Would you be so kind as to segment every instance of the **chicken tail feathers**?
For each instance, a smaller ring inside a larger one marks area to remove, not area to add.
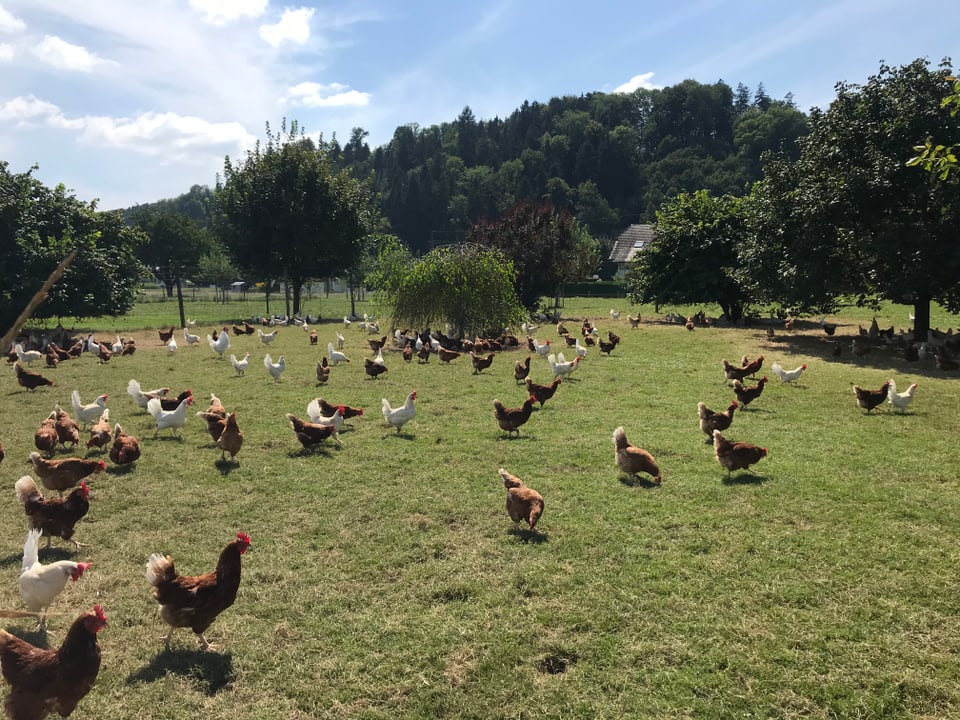
[[[624,448],[629,444],[626,437],[624,428],[622,426],[615,429],[612,436],[612,439],[615,445],[618,450]]]
[[[21,505],[25,505],[31,499],[40,495],[39,489],[34,481],[28,474],[20,478],[15,484],[15,490],[17,498]]]
[[[161,401],[157,398],[150,398],[147,404],[147,409],[150,414],[155,418],[157,418],[162,410],[162,406]]]
[[[21,572],[25,571],[38,562],[38,555],[39,539],[42,533],[41,529],[31,529],[28,533],[24,546],[23,553],[22,569]]]
[[[155,587],[163,581],[172,579],[176,574],[174,564],[171,557],[154,553],[150,555],[146,564],[146,569],[145,576],[148,582]]]
[[[523,486],[523,482],[518,478],[507,471],[503,468],[499,468],[498,472],[506,488],[518,488]]]

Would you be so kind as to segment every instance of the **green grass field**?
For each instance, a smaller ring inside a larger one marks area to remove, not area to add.
[[[40,421],[76,387],[86,402],[107,391],[112,420],[142,439],[143,457],[129,473],[113,468],[91,480],[91,511],[78,527],[79,557],[94,566],[52,606],[49,643],[57,646],[73,617],[98,602],[111,621],[100,637],[104,662],[96,685],[74,718],[721,718],[940,718],[960,715],[960,598],[958,582],[960,520],[959,383],[927,361],[911,364],[880,347],[861,360],[849,353],[850,338],[873,313],[848,307],[834,339],[809,322],[768,340],[762,328],[685,329],[657,323],[650,307],[639,330],[630,330],[624,302],[620,321],[610,321],[610,300],[573,298],[563,308],[573,331],[585,315],[624,338],[610,358],[592,349],[580,368],[511,440],[493,421],[492,399],[515,407],[526,397],[511,372],[526,350],[500,353],[489,370],[475,376],[466,356],[451,363],[403,364],[398,352],[385,352],[388,373],[371,380],[362,372],[368,335],[332,322],[318,325],[319,348],[298,328],[282,329],[270,353],[285,355],[288,369],[278,384],[267,375],[257,337],[232,338],[231,352],[251,352],[250,369],[240,378],[203,343],[170,355],[151,331],[140,334],[138,353],[100,365],[89,355],[46,371],[57,386],[26,393],[9,367],[0,386],[0,440],[6,448],[0,511],[0,608],[22,608],[16,584],[27,523],[13,493]],[[184,574],[207,572],[239,529],[252,535],[238,599],[206,633],[219,652],[202,653],[189,629],[176,630],[170,653],[143,570],[150,552],[170,553]],[[795,388],[772,379],[761,398],[736,416],[726,436],[768,447],[769,457],[728,481],[698,426],[697,401],[720,410],[733,399],[719,363],[745,354],[789,367],[810,365]],[[201,411],[212,391],[236,414],[246,441],[236,464],[221,463],[201,419],[191,416],[179,439],[160,433],[124,391],[130,377],[149,387],[191,388]],[[303,453],[283,414],[299,414],[314,396],[367,409],[341,436],[344,445]],[[543,494],[547,506],[536,533],[515,529],[505,513],[501,466]],[[661,488],[618,475],[610,435],[617,425],[658,459],[664,477]],[[877,387],[892,376],[900,389],[919,381],[916,399],[906,415],[857,409],[852,385]],[[104,336],[177,323],[175,303],[148,303],[126,318],[84,321]],[[199,329],[264,312],[260,305],[187,305]],[[417,418],[397,436],[379,412],[382,396],[399,405],[412,388],[418,391]],[[317,386],[314,366],[339,328],[352,363],[334,368],[327,386]],[[890,306],[876,316],[881,326],[908,327],[907,308]],[[343,317],[347,301],[331,295],[318,310],[327,318]],[[31,619],[3,621],[15,633],[38,642]],[[72,547],[57,541],[41,561],[75,557]],[[551,379],[545,360],[533,357],[531,377],[541,383]],[[958,318],[936,309],[932,324],[956,327]],[[560,341],[549,324],[536,337]]]

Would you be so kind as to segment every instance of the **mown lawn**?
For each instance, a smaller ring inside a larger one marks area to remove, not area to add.
[[[143,440],[143,457],[131,472],[110,469],[90,482],[92,504],[77,533],[92,569],[60,597],[50,621],[50,644],[58,644],[72,618],[99,601],[111,620],[100,638],[104,659],[98,682],[73,718],[303,718],[944,717],[960,715],[960,605],[958,583],[960,393],[956,378],[878,347],[860,361],[849,353],[849,339],[873,314],[853,308],[834,318],[843,324],[831,339],[811,322],[769,341],[762,328],[685,329],[660,323],[650,307],[639,330],[630,330],[624,301],[620,321],[610,321],[608,299],[567,299],[563,315],[573,330],[586,315],[624,339],[609,358],[595,350],[512,440],[496,428],[491,401],[519,406],[526,394],[512,379],[513,364],[526,350],[503,352],[488,371],[474,376],[468,360],[404,364],[397,352],[385,352],[389,372],[374,381],[362,372],[368,335],[334,322],[319,324],[320,346],[311,348],[302,329],[282,329],[270,353],[284,353],[288,368],[280,384],[268,377],[257,337],[234,338],[232,351],[251,352],[250,370],[240,378],[203,343],[170,355],[149,331],[140,334],[138,353],[100,366],[90,355],[48,371],[57,386],[24,393],[9,367],[0,383],[0,439],[8,454],[0,469],[8,490],[0,495],[0,607],[20,609],[17,580],[26,524],[13,493],[40,421],[76,387],[85,400],[107,391],[112,419]],[[170,553],[183,573],[206,572],[239,529],[253,536],[237,601],[206,633],[220,652],[201,653],[190,630],[177,630],[169,653],[143,568],[150,552]],[[772,380],[759,400],[736,416],[727,436],[768,447],[769,457],[728,481],[698,427],[697,401],[721,410],[733,399],[719,362],[760,354],[787,367],[810,365],[796,388]],[[153,422],[124,392],[130,377],[149,387],[191,388],[201,410],[212,391],[237,415],[246,439],[237,464],[221,463],[201,420],[192,416],[180,438],[153,437]],[[317,396],[367,409],[342,436],[343,445],[303,453],[284,417]],[[506,514],[498,467],[505,467],[543,494],[547,505],[537,533],[514,529]],[[663,487],[618,476],[610,434],[618,425],[660,461]],[[855,406],[852,384],[875,387],[892,376],[900,389],[921,383],[908,414],[865,413]],[[151,307],[128,318],[86,321],[104,335],[176,323],[175,304],[165,320]],[[386,426],[379,410],[382,396],[398,405],[412,388],[418,391],[417,418],[399,436]],[[352,363],[334,368],[328,386],[316,385],[314,367],[339,328]],[[890,306],[877,316],[881,326],[907,327],[906,308]],[[205,326],[245,317],[187,307]],[[3,627],[37,641],[30,620],[8,620]],[[324,300],[324,318],[343,317],[343,296]],[[72,549],[57,541],[42,561],[74,557]],[[547,363],[534,356],[532,379],[549,380]],[[957,326],[956,318],[938,310],[933,324]],[[542,326],[536,337],[559,342],[553,326]]]

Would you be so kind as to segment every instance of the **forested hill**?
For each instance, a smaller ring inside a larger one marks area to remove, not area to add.
[[[796,139],[808,132],[807,116],[796,108],[789,95],[783,100],[770,99],[761,86],[754,91],[740,84],[735,91],[722,81],[709,85],[689,80],[657,90],[639,89],[631,93],[593,93],[525,103],[505,119],[478,120],[468,107],[453,121],[427,127],[412,124],[398,127],[389,143],[371,150],[365,129],[356,127],[343,145],[335,137],[322,143],[335,164],[363,178],[371,177],[390,227],[416,254],[459,239],[479,217],[495,218],[519,200],[550,198],[556,207],[569,209],[594,237],[612,239],[629,223],[652,221],[662,201],[682,193],[706,189],[715,194],[744,195],[761,174],[760,157],[765,150],[782,150],[796,159]],[[137,207],[175,210],[204,225],[203,208],[211,189],[197,186],[178,198]]]
[[[390,142],[371,151],[365,141],[367,132],[357,127],[342,148],[335,138],[328,146],[336,161],[363,175],[372,174],[392,230],[416,252],[457,239],[479,216],[495,217],[519,199],[550,197],[557,207],[570,209],[595,237],[615,237],[628,223],[650,221],[661,202],[682,192],[707,189],[716,194],[744,194],[760,174],[760,156],[764,151],[782,149],[796,158],[796,139],[807,133],[807,117],[794,106],[791,97],[772,101],[760,86],[755,92],[740,84],[735,91],[723,81],[708,85],[690,80],[658,90],[639,89],[629,94],[597,93],[551,99],[548,103],[526,102],[506,119],[478,120],[468,107],[454,121],[428,127],[398,126]]]

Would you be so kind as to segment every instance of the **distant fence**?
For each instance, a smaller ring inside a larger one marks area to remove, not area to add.
[[[595,282],[587,282],[571,283],[564,285],[563,290],[564,297],[589,297],[612,298],[626,298],[626,287],[623,283],[615,281],[597,281]]]

